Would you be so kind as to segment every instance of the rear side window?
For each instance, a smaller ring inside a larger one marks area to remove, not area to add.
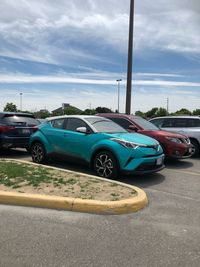
[[[129,126],[132,124],[127,120],[122,118],[108,118],[110,119],[118,124],[123,128],[127,130],[128,128],[129,130]]]
[[[159,128],[164,127],[163,124],[163,122],[164,124],[163,119],[153,119],[155,120],[151,120],[150,122],[157,126]],[[164,121],[165,121],[165,120],[164,119]]]
[[[51,123],[54,128],[62,129],[63,127],[64,121],[63,117],[62,119],[58,119],[51,121]]]
[[[200,119],[190,119],[188,120],[188,124],[189,126],[187,127],[200,127]]]
[[[2,123],[6,124],[7,125],[28,126],[32,126],[39,125],[39,123],[36,119],[31,117],[25,116],[12,115],[12,116],[9,115],[2,118]]]

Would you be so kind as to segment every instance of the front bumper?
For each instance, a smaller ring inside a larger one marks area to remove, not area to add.
[[[135,175],[147,174],[157,172],[165,168],[164,161],[164,154],[162,154],[155,156],[138,158],[134,158],[134,157],[129,159],[127,164],[120,170],[123,172],[129,174],[137,174]]]
[[[181,159],[190,158],[192,155],[192,146],[186,146],[184,147],[175,147],[166,153],[166,157],[168,158]]]

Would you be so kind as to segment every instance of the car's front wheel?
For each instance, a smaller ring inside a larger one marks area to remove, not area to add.
[[[31,147],[31,154],[33,162],[38,163],[42,163],[46,162],[47,158],[45,149],[42,143],[38,142],[34,143]]]
[[[115,158],[111,152],[105,151],[101,151],[95,156],[94,161],[94,170],[98,176],[106,178],[115,178],[118,176],[119,172],[119,170],[116,158]]]
[[[194,157],[199,155],[200,151],[200,149],[199,145],[197,141],[193,139],[191,139],[192,149],[192,156],[194,156]]]

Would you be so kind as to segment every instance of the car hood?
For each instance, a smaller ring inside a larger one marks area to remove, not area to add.
[[[147,134],[151,136],[152,137],[167,137],[182,138],[186,138],[186,136],[182,134],[177,133],[163,130],[141,130],[141,132],[140,130],[141,134]]]
[[[127,141],[137,143],[148,145],[152,145],[159,144],[157,143],[159,142],[154,139],[150,137],[146,136],[142,134],[136,133],[117,133],[115,134],[110,134],[108,135],[112,138],[117,138]]]

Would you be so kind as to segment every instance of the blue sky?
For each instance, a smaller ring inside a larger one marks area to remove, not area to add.
[[[130,0],[60,0],[56,1],[50,0],[1,0],[0,5],[1,14],[0,21],[0,111],[8,101],[14,103],[20,108],[20,93],[23,93],[22,101],[23,109],[34,111],[46,108],[50,111],[58,107],[63,103],[69,103],[81,109],[85,109],[91,107],[104,106],[117,110],[117,84],[116,79],[122,79],[120,86],[120,113],[125,111],[126,76],[127,62],[128,32],[129,10]],[[200,0],[156,0],[152,1],[146,0],[135,0],[134,57],[133,65],[132,114],[137,110],[146,111],[156,106],[166,107],[169,98],[169,111],[174,111],[184,107],[192,110],[200,108],[200,9]]]

